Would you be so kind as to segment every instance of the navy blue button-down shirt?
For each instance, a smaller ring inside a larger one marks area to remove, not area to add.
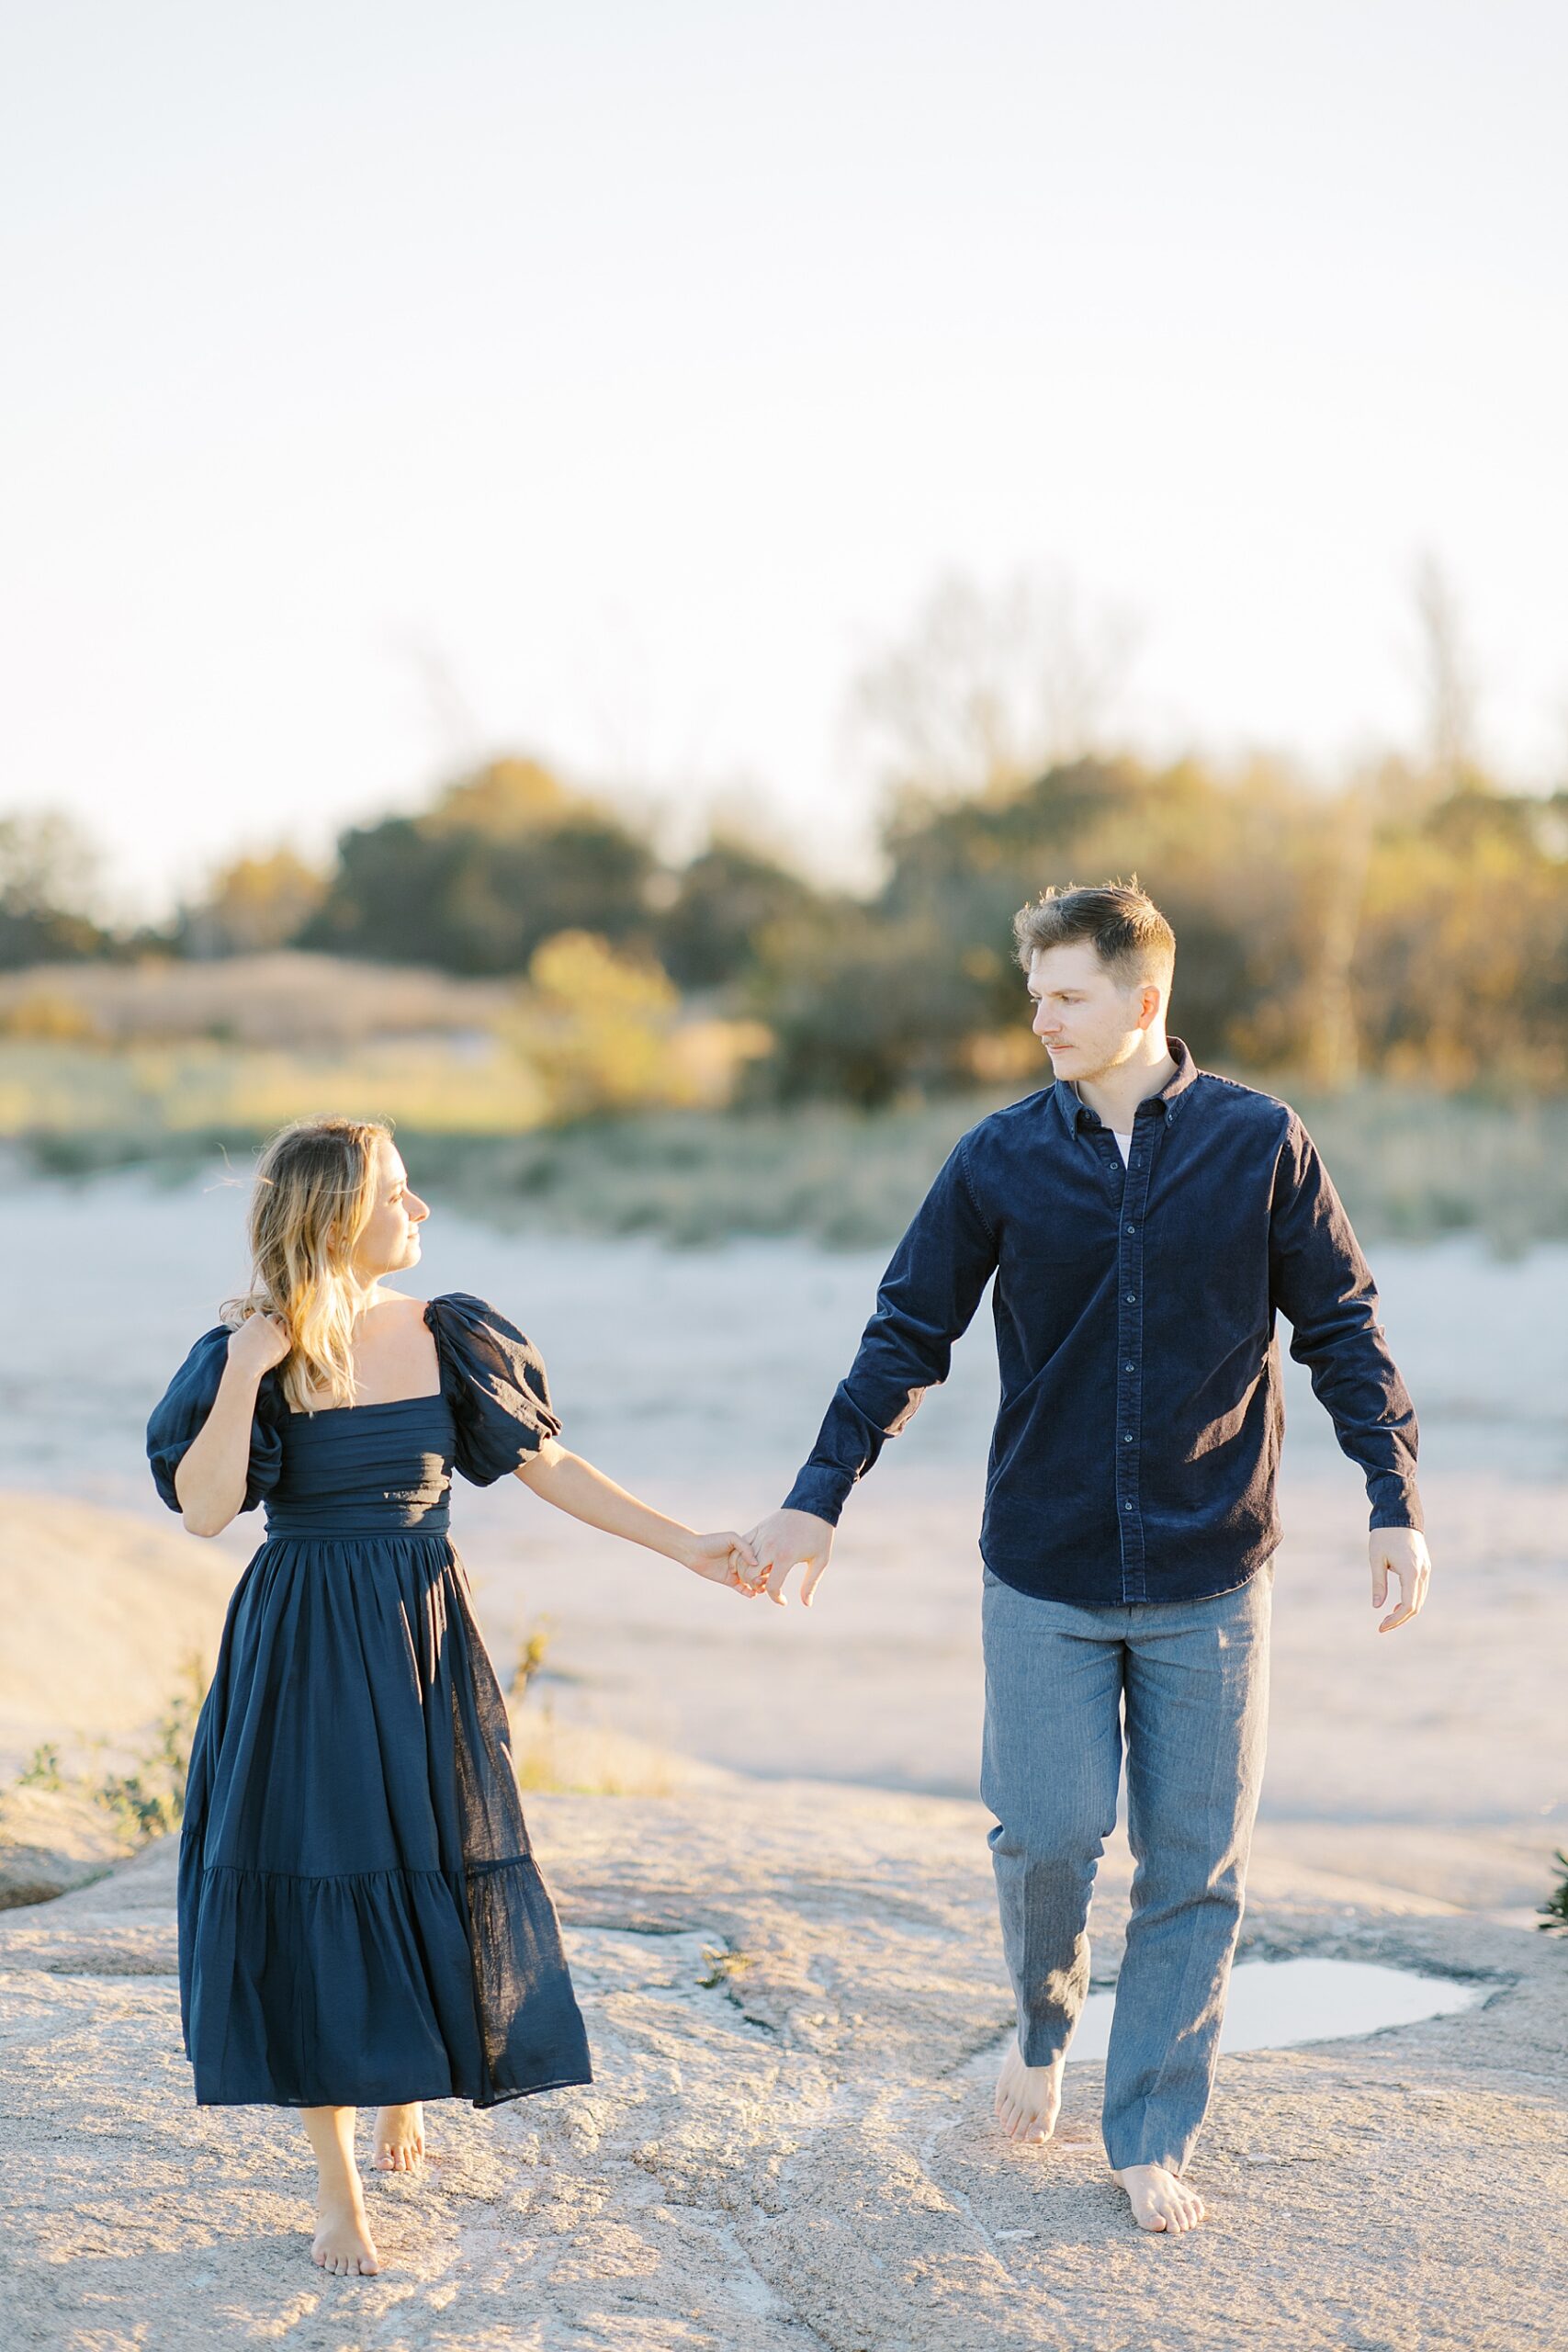
[[[990,1276],[1001,1381],[980,1544],[985,1562],[1001,1579],[1028,1593],[1089,1606],[1200,1599],[1244,1583],[1280,1542],[1275,1485],[1284,1424],[1275,1311],[1292,1323],[1291,1355],[1306,1365],[1344,1451],[1365,1472],[1372,1527],[1423,1525],[1415,1476],[1418,1431],[1411,1401],[1385,1342],[1371,1276],[1334,1186],[1299,1117],[1283,1101],[1197,1068],[1180,1038],[1167,1038],[1177,1070],[1163,1091],[1137,1104],[1126,1165],[1111,1131],[1065,1080],[987,1117],[960,1139],[893,1256],[852,1367],[839,1388],[786,1505],[836,1522],[849,1491],[949,1368],[952,1342],[968,1327]]]

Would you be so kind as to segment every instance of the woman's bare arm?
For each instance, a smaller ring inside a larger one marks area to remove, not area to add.
[[[676,1560],[697,1574],[750,1593],[753,1589],[741,1568],[755,1573],[757,1561],[745,1538],[732,1531],[702,1535],[647,1505],[553,1439],[546,1439],[538,1451],[519,1466],[513,1475],[541,1498],[590,1525]]]
[[[288,1352],[287,1328],[272,1316],[250,1316],[231,1336],[225,1367],[214,1403],[203,1426],[175,1470],[175,1485],[186,1529],[208,1538],[223,1530],[238,1513],[245,1499],[253,1422],[260,1382],[265,1371]]]

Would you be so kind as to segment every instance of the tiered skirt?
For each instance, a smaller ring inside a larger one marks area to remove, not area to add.
[[[181,2018],[198,2104],[367,2105],[460,2097],[479,2107],[592,2079],[586,2038],[565,1962],[554,1907],[531,1851],[515,1781],[505,1704],[474,1618],[465,1569],[446,1534],[403,1532],[346,1536],[274,1535],[251,1560],[230,1605],[215,1675],[194,1735],[178,1867]]]

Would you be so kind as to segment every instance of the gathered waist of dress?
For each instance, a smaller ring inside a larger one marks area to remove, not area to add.
[[[361,1498],[333,1505],[320,1500],[292,1508],[269,1507],[265,1521],[267,1540],[303,1537],[349,1539],[357,1537],[378,1538],[400,1535],[441,1536],[449,1532],[450,1510],[446,1500],[436,1503],[389,1497],[383,1499]]]

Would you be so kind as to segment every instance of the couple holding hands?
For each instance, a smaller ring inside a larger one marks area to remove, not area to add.
[[[483,1486],[511,1473],[552,1505],[737,1590],[783,1602],[796,1565],[810,1600],[850,1489],[937,1382],[990,1281],[1001,1384],[981,1535],[986,1707],[981,1782],[1019,2028],[996,2088],[999,2128],[1037,2144],[1055,2128],[1064,2058],[1088,1990],[1089,1897],[1125,1763],[1134,1879],[1105,2076],[1105,2151],[1140,2227],[1176,2235],[1202,2222],[1203,2201],[1184,2176],[1210,2098],[1263,1763],[1281,1409],[1276,1311],[1369,1490],[1372,1601],[1391,1632],[1420,1611],[1430,1574],[1416,1482],[1416,1420],[1379,1323],[1373,1281],[1313,1142],[1287,1103],[1200,1069],[1165,1024],[1176,956],[1171,928],[1137,885],[1048,892],[1016,918],[1017,945],[1053,1082],[971,1128],[942,1167],[888,1266],[861,1346],[785,1504],[749,1533],[698,1534],[647,1506],[563,1446],[541,1357],[504,1313],[466,1293],[418,1301],[382,1285],[416,1264],[426,1215],[385,1125],[334,1116],[297,1121],[266,1146],[249,1212],[252,1286],[195,1345],[150,1419],[147,1451],[160,1495],[201,1536],[262,1503],[267,1535],[235,1588],[193,1745],[179,1856],[180,2012],[198,2103],[298,2107],[319,2164],[317,2265],[342,2276],[378,2270],[354,2151],[356,2108],[374,2105],[376,2165],[411,2171],[423,2160],[422,2102],[459,2096],[479,2106],[592,2080],[585,2031],[521,1812],[504,1704],[448,1533],[452,1472]]]

